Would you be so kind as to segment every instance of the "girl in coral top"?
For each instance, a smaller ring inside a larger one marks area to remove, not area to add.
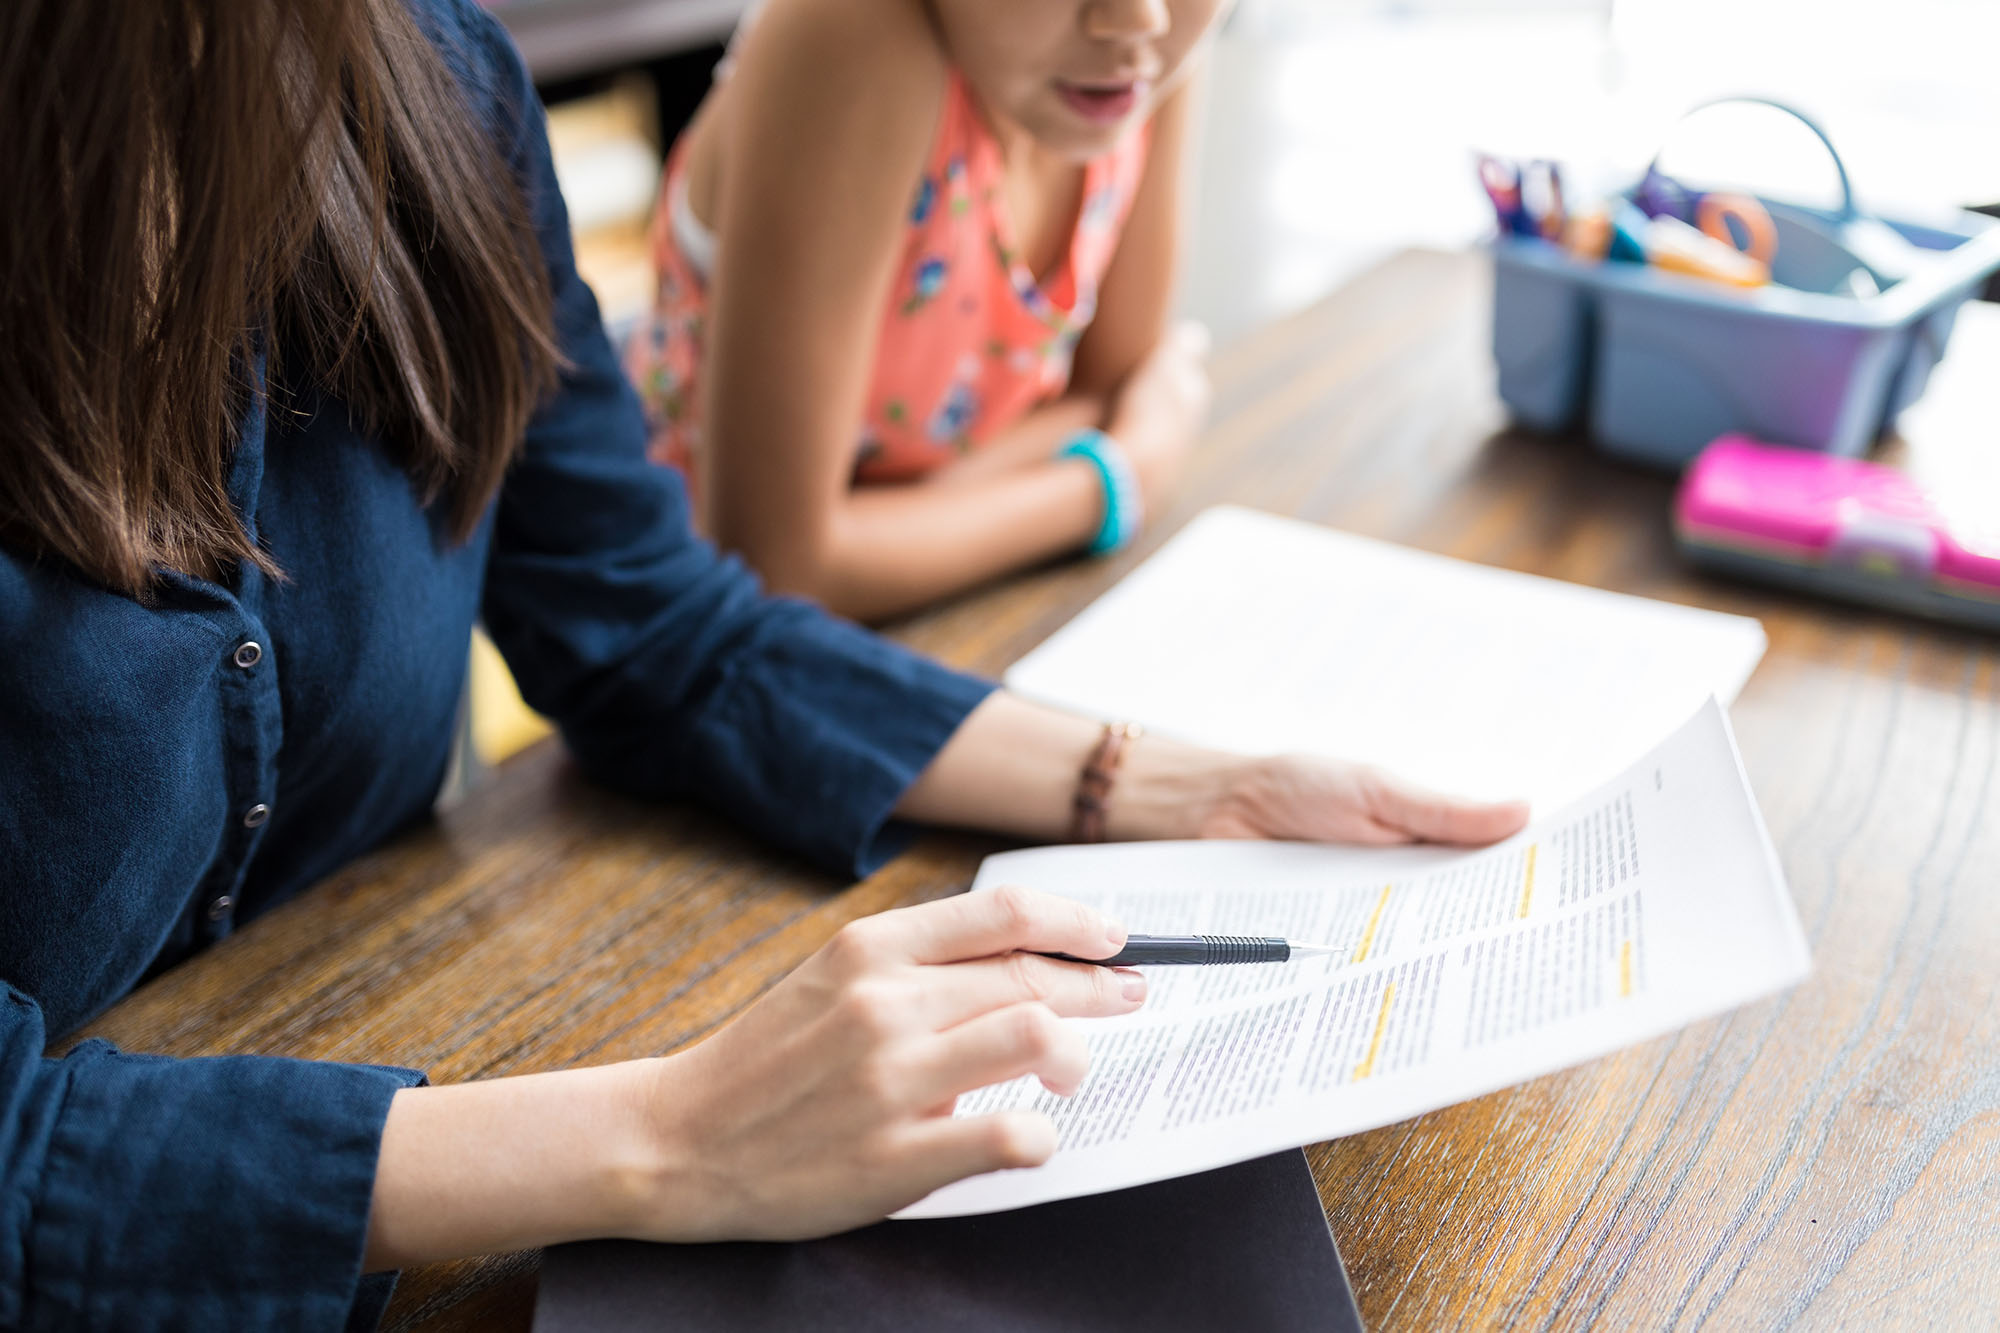
[[[777,591],[807,595],[861,620],[887,619],[1006,572],[1073,551],[1120,549],[1164,503],[1208,402],[1199,330],[1167,328],[1192,72],[1227,0],[772,0],[739,35],[733,60],[671,156],[654,230],[660,282],[655,312],[629,342],[628,367],[652,418],[654,458],[684,471],[709,534],[744,555]]]

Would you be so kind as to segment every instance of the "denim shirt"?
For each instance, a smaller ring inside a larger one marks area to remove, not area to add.
[[[798,602],[762,597],[749,573],[697,539],[676,475],[645,462],[642,418],[576,270],[533,87],[502,30],[467,0],[411,0],[526,187],[553,285],[560,342],[571,365],[474,538],[454,545],[380,443],[334,401],[252,402],[228,480],[242,519],[284,571],[280,581],[243,567],[224,584],[171,575],[150,605],[90,585],[59,564],[0,553],[0,1168],[0,1328],[330,1329],[373,1326],[389,1286],[360,1272],[378,1143],[391,1094],[421,1079],[412,1071],[255,1057],[179,1060],[123,1053],[94,1040],[53,1061],[44,1046],[107,1007],[149,974],[201,950],[426,815],[446,768],[473,621],[482,616],[533,705],[557,720],[579,761],[602,783],[654,798],[697,797],[759,834],[844,874],[864,874],[890,852],[885,826],[902,792],[988,689]]]

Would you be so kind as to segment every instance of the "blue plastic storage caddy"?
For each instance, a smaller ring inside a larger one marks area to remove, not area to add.
[[[1921,394],[1947,343],[1958,310],[2000,266],[2000,222],[1967,212],[1941,226],[1880,219],[1935,260],[1877,295],[1855,299],[1774,285],[1747,291],[1634,264],[1581,262],[1550,241],[1508,236],[1492,242],[1495,277],[1493,341],[1501,397],[1516,420],[1539,430],[1586,428],[1607,453],[1678,470],[1715,438],[1731,433],[1849,456],[1860,455]],[[1849,191],[1842,211],[1826,212],[1766,201],[1780,236],[1774,274],[1784,279],[1789,238],[1797,255],[1812,247],[1809,234],[1859,217]]]

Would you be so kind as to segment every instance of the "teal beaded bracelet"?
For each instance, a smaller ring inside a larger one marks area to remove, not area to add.
[[[1057,451],[1056,458],[1078,457],[1089,461],[1099,474],[1104,496],[1104,518],[1088,549],[1092,555],[1110,554],[1122,550],[1135,540],[1143,524],[1143,501],[1136,475],[1123,449],[1114,438],[1100,430],[1085,430],[1069,440]]]

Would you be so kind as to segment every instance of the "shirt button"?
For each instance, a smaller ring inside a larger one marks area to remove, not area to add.
[[[224,893],[212,900],[207,906],[207,916],[211,921],[219,920],[227,914],[233,906],[233,896]]]
[[[261,660],[263,650],[260,644],[255,641],[245,641],[236,647],[233,654],[233,662],[239,668],[246,670],[254,668]]]
[[[256,828],[264,824],[270,816],[271,812],[269,805],[261,803],[253,805],[246,810],[242,817],[242,823],[245,828]]]

